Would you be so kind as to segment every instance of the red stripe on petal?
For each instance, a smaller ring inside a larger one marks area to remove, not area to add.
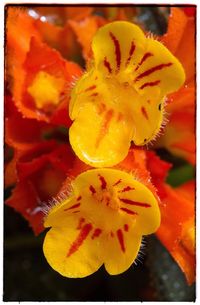
[[[124,239],[123,233],[121,229],[117,230],[117,235],[118,239],[122,252],[125,252],[125,248]]]
[[[149,57],[153,56],[153,54],[149,52],[148,52],[146,53],[145,53],[140,62],[135,69],[136,72],[140,67]]]
[[[159,80],[152,82],[148,82],[142,85],[139,89],[144,89],[146,87],[150,87],[158,85],[160,82],[160,80]]]
[[[105,136],[108,132],[110,123],[112,118],[114,114],[114,113],[113,109],[108,110],[105,114],[105,116],[103,120],[102,125],[101,125],[99,134],[97,138],[95,147],[98,148],[100,144],[100,143]]]
[[[85,92],[90,91],[96,89],[96,85],[93,85],[85,89]]]
[[[105,62],[103,62],[105,67],[106,67],[109,73],[112,73],[112,69],[110,63],[105,56],[104,61]]]
[[[121,56],[120,45],[118,40],[111,31],[110,33],[109,33],[112,40],[114,44],[115,48],[115,54],[116,58],[117,70],[121,69],[120,68],[121,60]]]
[[[126,208],[122,208],[121,206],[120,210],[121,210],[127,213],[127,214],[134,215],[138,215],[138,213],[130,210]]]
[[[149,120],[149,118],[146,110],[145,107],[141,107],[141,111],[143,115],[145,118],[145,119]]]
[[[128,65],[132,57],[135,50],[135,45],[133,41],[131,43],[131,47],[129,52],[129,56],[126,62],[126,67]]]
[[[123,117],[123,115],[120,111],[117,116],[117,122],[118,122],[122,121]]]
[[[167,63],[165,64],[161,64],[151,68],[142,73],[136,77],[134,81],[136,82],[145,77],[148,76],[153,73],[157,71],[159,71],[163,69],[171,66],[173,64],[171,63]]]
[[[66,209],[63,210],[66,211],[79,207],[80,207],[80,203],[78,203]]]
[[[97,92],[95,93],[94,93],[89,96],[94,97],[98,96],[98,93]]]
[[[136,188],[128,186],[126,187],[122,190],[118,191],[119,192],[127,192],[132,190],[136,190],[134,189]]]
[[[99,176],[98,174],[101,184],[101,186],[102,190],[106,189],[107,185],[107,183],[104,177],[99,174]]]
[[[96,192],[95,188],[91,185],[90,184],[89,190],[90,190],[92,194],[96,193]]]
[[[137,202],[131,200],[126,198],[120,198],[118,199],[124,203],[132,205],[139,206],[147,208],[151,207],[151,205],[147,203]]]
[[[79,196],[77,199],[77,201],[80,201],[82,198],[82,196]]]
[[[116,186],[122,182],[122,180],[120,179],[114,183],[113,186]]]
[[[85,224],[82,228],[79,234],[76,239],[72,244],[67,254],[67,257],[69,257],[77,251],[83,243],[88,236],[90,232],[92,229],[92,224],[88,223],[90,224]]]
[[[106,108],[106,105],[104,103],[100,103],[98,106],[98,114],[101,115],[104,111],[105,113]]]
[[[128,232],[129,228],[128,224],[124,224],[124,231],[127,232]]]
[[[95,230],[91,238],[93,239],[99,237],[102,232],[102,230],[98,228],[96,229]]]
[[[77,227],[77,230],[80,230],[81,229],[84,222],[85,222],[85,218],[80,218],[79,221],[79,223]]]

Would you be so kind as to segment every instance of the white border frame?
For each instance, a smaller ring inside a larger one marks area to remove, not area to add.
[[[56,4],[54,5],[64,4],[68,5],[70,4],[79,5],[86,4],[84,5],[96,4],[115,5],[119,4],[126,5],[126,4],[139,5],[145,4],[150,5],[180,5],[197,5],[197,11],[196,22],[197,26],[196,31],[196,73],[198,70],[199,64],[198,57],[199,53],[200,39],[197,39],[198,35],[198,31],[200,23],[200,14],[199,9],[200,1],[196,0],[185,1],[183,0],[169,1],[165,0],[162,4],[162,0],[147,1],[147,0],[140,1],[140,0],[125,1],[121,0],[110,1],[80,0],[69,1],[63,0],[31,0],[24,1],[16,0],[0,0],[0,60],[0,64],[2,68],[0,71],[1,84],[0,87],[1,105],[0,112],[2,119],[0,125],[0,131],[2,135],[4,134],[4,108],[3,104],[4,98],[4,20],[4,9],[5,5],[10,4],[36,4],[47,5]],[[200,238],[197,229],[196,230],[197,234],[196,239],[197,248],[196,249],[197,266],[196,271],[197,271],[196,278],[196,298],[195,303],[200,303],[200,283],[199,279],[200,275],[200,266],[198,262],[200,247]],[[196,186],[196,228],[200,228],[199,227],[200,207],[198,207],[198,203],[200,196],[200,191],[198,187],[199,184],[200,170],[199,166],[196,166],[197,179]],[[3,212],[4,214],[3,204],[0,206],[2,207],[0,215],[0,223],[2,224],[0,227],[0,243],[2,251],[0,251],[0,264],[3,268]],[[196,137],[197,141],[197,165],[199,158],[199,151],[198,130],[200,130],[199,114],[199,110],[197,106],[197,117],[196,129],[197,133]],[[0,150],[1,168],[4,169],[3,158],[4,137],[5,136],[1,136],[2,141],[0,144]],[[3,192],[4,188],[3,181],[3,173],[0,177],[0,187],[1,197],[3,200]],[[0,281],[0,289],[3,300],[3,270],[2,273],[2,277]],[[47,302],[22,302],[24,305],[38,303],[42,304]],[[116,302],[89,302],[93,304],[115,303]],[[199,76],[197,72],[197,77],[196,82],[198,88],[199,82]],[[199,91],[196,87],[197,91],[196,95],[198,101],[199,99]],[[68,302],[66,303],[74,305],[80,302]],[[166,302],[156,302],[156,304],[166,304]],[[8,304],[18,303],[20,302],[5,302]],[[181,302],[181,304],[189,304],[192,302]],[[134,304],[140,304],[141,302],[134,302]],[[50,304],[55,304],[55,302],[48,302]],[[126,302],[120,302],[120,304],[126,304]],[[143,304],[147,304],[150,302],[142,302]],[[173,304],[178,304],[178,302],[173,302]],[[67,302],[58,302],[64,304]],[[0,300],[0,304],[4,302]],[[134,282],[133,285],[134,288]]]

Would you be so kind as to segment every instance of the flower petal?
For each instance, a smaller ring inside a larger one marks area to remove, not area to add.
[[[77,82],[71,93],[71,97],[69,107],[69,114],[71,119],[74,120],[78,115],[80,108],[82,108],[88,101],[92,103],[96,100],[99,94],[99,86],[98,89],[98,93],[97,90],[97,86],[101,85],[97,81],[98,77],[97,73],[93,70],[89,72],[84,74]]]
[[[167,33],[162,37],[162,41],[169,49],[173,54],[175,54],[180,43],[186,27],[187,25],[187,18],[183,10],[179,8],[175,7],[171,7],[170,9],[170,13],[168,22],[168,26]]]
[[[157,143],[157,147],[163,147],[167,148],[170,152],[187,160],[191,163],[195,164],[195,87],[185,87],[181,89],[176,93],[170,95],[170,102],[166,108],[167,112],[170,114],[169,119],[169,124],[165,127],[165,132],[162,136]]]
[[[52,207],[48,207],[49,211],[47,215],[44,219],[44,227],[66,227],[64,226],[70,227],[74,220],[74,211],[76,214],[78,210],[79,213],[80,205],[80,201],[75,198],[71,197],[70,197],[66,199],[61,203],[57,203]]]
[[[194,220],[195,211],[194,198],[194,183],[189,182],[184,185],[175,189],[173,189],[169,186],[165,184],[164,187],[166,191],[166,195],[162,201],[162,205],[160,205],[162,218],[161,226],[156,233],[157,236],[160,240],[177,262],[184,273],[186,277],[189,284],[193,283],[195,279],[195,255],[194,228],[195,225]],[[188,190],[189,194],[185,195]],[[185,191],[182,190],[186,187]]]
[[[179,59],[183,66],[185,71],[186,77],[186,83],[193,82],[195,73],[195,13],[191,18],[187,17],[181,9],[175,8],[171,8],[171,14],[169,18],[169,24],[167,33],[163,36],[162,40],[163,42],[175,56]]]
[[[120,118],[120,112],[115,111],[112,107],[106,107],[104,103],[94,104],[89,103],[84,105],[75,121],[73,123],[69,131],[70,142],[73,149],[81,160],[86,163],[97,167],[110,166],[120,162],[126,156],[130,143],[132,135],[131,120],[122,114]],[[120,125],[118,121],[119,117],[121,121]]]
[[[103,219],[104,226],[109,227],[111,219],[113,223],[113,229],[119,229],[119,226],[123,225],[123,221],[127,221],[132,223],[136,223],[136,232],[140,235],[150,234],[156,231],[160,223],[160,213],[157,201],[151,191],[141,183],[135,180],[133,176],[125,172],[115,169],[92,169],[94,170],[89,170],[79,175],[74,182],[74,188],[75,192],[81,192],[79,193],[83,198],[83,209],[88,213],[87,209],[91,211],[87,214],[92,215],[91,221],[96,222],[101,228]],[[100,187],[101,193],[104,190],[112,193],[111,199],[107,198],[106,204],[102,205],[102,198],[97,199],[99,202],[96,207],[98,214],[92,212],[95,207],[91,200],[91,210],[88,204],[89,200],[94,199]],[[121,214],[116,216],[116,220],[114,221],[115,214],[119,214]],[[108,221],[105,222],[105,217],[108,217]],[[119,209],[118,213],[114,211]],[[102,211],[102,218],[100,216]],[[128,218],[124,216],[128,216]]]
[[[141,244],[142,239],[141,235],[137,235],[135,226],[129,227],[126,223],[123,228],[120,229],[112,235],[104,239],[104,262],[105,268],[109,274],[114,275],[119,274],[127,270],[132,264],[135,260],[138,254]]]
[[[133,103],[134,100],[129,93],[130,101],[130,108],[129,115],[131,114],[132,119],[132,123],[134,127],[134,132],[132,135],[132,140],[134,144],[139,146],[146,144],[154,138],[159,131],[161,127],[163,121],[164,99],[159,97],[157,88],[152,88],[150,93],[143,95],[145,96],[138,95],[137,102]],[[129,92],[127,91],[127,97]],[[132,104],[132,110],[131,107],[131,102]]]
[[[161,43],[150,38],[145,38],[144,34],[139,27],[127,22],[115,22],[106,25],[99,29],[93,40],[92,45],[94,56],[94,66],[81,78],[72,92],[70,104],[70,118],[75,121],[70,130],[70,141],[75,152],[81,160],[89,164],[97,167],[108,166],[112,166],[121,161],[127,155],[131,140],[137,145],[144,145],[153,139],[160,130],[163,119],[163,115],[165,95],[178,89],[183,83],[185,79],[184,70],[179,62]],[[92,134],[90,139],[86,136],[89,132]],[[90,114],[91,121],[88,119]]]
[[[78,40],[78,41],[83,49],[83,55],[85,59],[86,60],[90,59],[92,54],[91,49],[91,43],[92,39],[98,28],[106,23],[106,21],[103,17],[97,16],[91,16],[87,18],[85,18],[83,22],[81,22],[77,20],[69,20],[68,23],[76,35]]]
[[[185,80],[185,74],[183,68],[181,64],[170,52],[170,51],[159,42],[151,38],[147,38],[146,45],[145,53],[143,59],[139,65],[137,71],[137,75],[134,80],[134,84],[138,91],[142,94],[153,94],[152,88],[158,88],[157,92],[161,98],[167,94],[175,91],[179,89],[183,84]],[[149,55],[147,58],[147,54]]]
[[[150,234],[156,231],[160,224],[160,213],[157,201],[151,191],[145,186],[141,183],[137,181],[127,177],[125,185],[119,192],[119,196],[118,198],[121,204],[120,205],[122,211],[126,211],[128,213],[134,212],[137,216],[135,221],[137,222],[136,227],[137,232],[141,234]]]
[[[115,74],[122,71],[127,67],[137,63],[145,49],[145,36],[141,29],[137,26],[128,22],[122,21],[116,21],[105,26],[99,29],[93,40],[92,44],[92,48],[94,55],[95,67],[100,70],[106,75]]]
[[[11,74],[16,73],[19,68],[24,62],[27,53],[29,49],[31,37],[35,37],[36,39],[41,40],[41,36],[39,32],[35,26],[35,20],[29,16],[25,9],[24,11],[19,7],[15,7],[11,6],[7,8],[7,12],[6,27],[7,33],[8,61],[9,71]]]
[[[49,212],[45,220],[44,227],[52,226],[45,239],[44,244],[44,253],[50,265],[57,271],[63,275],[69,277],[84,277],[94,272],[104,263],[107,270],[110,274],[117,274],[123,272],[130,266],[137,256],[141,242],[141,238],[143,234],[149,234],[156,230],[160,221],[160,217],[158,205],[156,200],[152,193],[145,186],[133,179],[133,176],[119,170],[113,169],[93,169],[82,173],[72,181],[72,188],[70,197],[59,204],[54,206]]]
[[[63,59],[59,53],[44,43],[40,42],[33,37],[30,42],[30,47],[29,51],[26,55],[26,59],[23,68],[21,64],[19,68],[13,75],[13,96],[17,107],[25,118],[35,119],[49,123],[52,119],[53,123],[59,124],[63,122],[54,117],[56,111],[60,108],[62,103],[65,102],[66,109],[68,108],[69,94],[74,80],[81,74],[81,70],[79,66]],[[68,116],[68,112],[67,110],[65,123],[71,124]],[[48,87],[48,92],[43,89]]]
[[[13,190],[11,195],[5,203],[12,207],[26,218],[29,222],[36,234],[40,233],[44,228],[42,222],[44,215],[44,207],[47,207],[50,200],[57,195],[68,173],[69,169],[73,162],[74,157],[69,146],[65,145],[59,145],[54,141],[46,141],[32,145],[28,149],[16,150],[16,160],[14,159],[13,171],[17,171],[17,185]],[[11,183],[7,176],[9,173],[9,168],[6,172],[6,183]]]
[[[42,208],[38,203],[38,197],[35,189],[33,185],[30,181],[24,180],[26,181],[19,182],[6,202],[7,205],[13,208],[18,212],[28,221],[34,232],[36,236],[37,235],[43,231],[44,229],[42,222],[44,214],[43,213]]]
[[[69,227],[53,227],[47,234],[44,241],[43,248],[44,254],[47,260],[51,267],[64,276],[72,278],[81,278],[89,275],[97,271],[103,263],[101,254],[103,249],[98,239],[92,238],[93,234],[93,227],[91,223],[84,223],[80,224],[78,219],[74,218],[73,226]]]
[[[40,122],[32,119],[24,118],[22,114],[18,110],[13,100],[10,96],[6,96],[5,99],[5,142],[9,145],[18,150],[22,151],[29,150],[35,147],[39,143],[43,141],[43,135],[53,127],[44,122]]]

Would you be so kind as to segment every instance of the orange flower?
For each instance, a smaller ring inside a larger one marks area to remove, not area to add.
[[[61,106],[64,112],[63,103],[65,106],[65,121],[56,122],[67,126],[70,124],[70,120],[68,116],[67,107],[69,100],[69,94],[72,84],[76,79],[77,76],[81,74],[81,71],[78,65],[68,62],[62,59],[58,52],[48,47],[46,44],[40,43],[34,39],[32,39],[30,45],[30,49],[28,53],[24,64],[25,74],[24,83],[19,85],[18,92],[14,91],[14,96],[16,104],[25,117],[33,118],[47,122],[54,122],[54,114],[56,117],[56,112]],[[17,79],[13,80],[17,83]]]
[[[9,75],[13,76],[16,75],[21,79],[21,73],[19,73],[19,68],[21,71],[21,67],[25,60],[28,50],[29,50],[31,37],[36,37],[34,38],[40,41],[42,39],[40,34],[37,30],[34,24],[34,19],[29,16],[26,11],[18,8],[13,7],[9,7],[7,11],[6,27],[7,49],[6,48],[7,54],[7,66]],[[15,87],[15,83],[13,90]]]
[[[195,279],[195,253],[194,220],[195,214],[194,181],[191,181],[181,186],[174,189],[165,183],[164,181],[170,166],[167,162],[161,160],[156,156],[154,152],[147,152],[147,169],[151,172],[152,182],[158,190],[158,194],[160,198],[161,224],[156,234],[157,236],[167,249],[176,261],[184,273],[189,284],[193,283]]]
[[[10,96],[6,96],[5,99],[5,141],[7,144],[15,149],[22,150],[27,150],[37,143],[42,141],[44,138],[45,133],[46,133],[52,129],[52,125],[46,124],[45,122],[37,121],[33,119],[24,118],[17,108],[13,100]]]
[[[164,134],[158,141],[157,145],[161,147],[165,147],[173,154],[181,157],[185,159],[194,165],[196,161],[195,155],[196,151],[195,130],[195,92],[194,87],[184,87],[174,94],[169,97],[169,103],[166,108],[169,114],[169,122],[165,129]]]
[[[179,58],[186,72],[186,79],[185,86],[181,88],[178,92],[171,94],[168,99],[168,103],[166,107],[166,112],[169,113],[169,122],[164,131],[164,135],[161,137],[156,145],[160,147],[166,147],[170,152],[187,160],[191,163],[195,165],[195,83],[194,85],[195,77],[195,41],[194,43],[195,35],[195,16],[191,17],[187,17],[183,11],[177,8],[172,8],[167,32],[162,39],[163,43]]]
[[[21,155],[25,152],[34,147],[35,145],[44,140],[44,135],[52,129],[52,127],[48,125],[44,122],[39,122],[35,120],[31,119],[23,118],[21,114],[17,109],[11,97],[6,95],[5,100],[5,142],[8,147],[13,150],[13,158],[5,166],[5,187],[13,185],[17,182],[17,175],[16,166],[17,162]]]
[[[86,64],[89,64],[89,61],[92,57],[92,51],[91,46],[92,40],[96,32],[99,28],[100,27],[112,21],[119,20],[132,21],[132,19],[135,14],[135,8],[130,8],[126,7],[122,8],[118,7],[100,7],[95,10],[102,12],[102,14],[106,16],[107,17],[104,17],[96,15],[91,15],[85,16],[85,19],[80,22],[80,19],[76,18],[69,19],[67,22],[77,37],[78,41],[81,46],[83,50],[83,56],[86,61]]]
[[[6,97],[6,105],[5,138],[6,144],[13,149],[13,157],[5,166],[5,186],[15,186],[11,196],[6,203],[20,213],[27,219],[34,230],[35,234],[39,234],[44,228],[42,222],[43,217],[42,206],[47,204],[50,199],[57,194],[62,185],[62,183],[66,178],[69,169],[72,165],[74,156],[68,144],[59,144],[59,133],[55,136],[55,140],[45,140],[45,135],[52,134],[56,132],[52,125],[39,121],[33,119],[23,118],[21,114],[16,107],[11,97]]]
[[[27,12],[21,12],[21,10],[10,8],[8,11],[7,30],[8,70],[8,77],[12,77],[12,85],[11,89],[15,103],[19,110],[23,113],[24,117],[31,118],[46,122],[51,122],[57,124],[70,125],[70,121],[67,110],[69,95],[71,88],[77,77],[81,75],[82,71],[77,64],[64,60],[57,51],[52,49],[42,42],[42,37],[35,24],[35,20],[28,15]],[[19,36],[23,37],[22,41],[16,38]],[[58,117],[62,119],[59,121]],[[23,23],[25,21],[25,27]]]
[[[46,6],[37,6],[36,8],[35,6],[35,11],[41,15],[47,17],[47,19],[49,19],[53,22],[58,23],[60,24],[65,23],[66,20],[70,19],[80,21],[83,19],[88,17],[92,13],[94,9],[93,7],[85,6],[63,6],[65,7],[57,6],[50,7]]]
[[[81,21],[83,22],[80,22],[76,20],[69,20],[68,23],[74,32],[77,37],[78,42],[79,42],[83,50],[83,56],[86,61],[88,61],[92,56],[91,44],[94,36],[99,27],[100,27],[107,23],[107,22],[103,17],[97,16],[91,16]]]
[[[43,224],[43,216],[44,218],[43,208],[48,205],[49,201],[56,196],[63,182],[66,178],[69,169],[72,165],[73,159],[73,154],[69,146],[65,144],[59,145],[54,141],[45,141],[34,145],[27,151],[19,152],[16,162],[17,178],[17,184],[10,197],[6,202],[6,204],[12,207],[26,218],[33,229],[35,234],[39,234],[44,229]]]
[[[189,85],[194,84],[195,70],[195,14],[191,17],[187,16],[182,10],[178,8],[172,7],[171,9],[171,13],[169,17],[169,21],[167,33],[163,36],[162,41],[177,58],[179,59],[183,66],[186,74],[186,84]]]
[[[35,21],[35,26],[41,34],[44,42],[50,47],[55,49],[60,52],[60,53],[63,57],[64,58],[68,60],[76,61],[77,58],[81,58],[81,51],[78,44],[76,37],[69,24],[70,19],[65,25],[61,26],[56,25],[51,23],[47,21],[42,21],[41,18],[36,20]]]
[[[161,225],[156,234],[160,240],[164,245],[178,264],[184,273],[188,282],[191,286],[195,279],[195,222],[194,189],[195,185],[193,180],[179,187],[174,189],[169,186],[165,185],[166,197],[162,199],[162,205],[160,206],[161,212]],[[191,196],[191,198],[188,198],[188,195]]]

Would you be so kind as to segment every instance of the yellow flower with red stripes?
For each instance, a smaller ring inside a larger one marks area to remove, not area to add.
[[[109,274],[118,274],[127,270],[137,257],[141,245],[142,235],[150,234],[156,231],[160,224],[160,213],[157,200],[150,190],[131,175],[120,170],[114,169],[93,169],[82,173],[72,182],[72,193],[70,197],[51,209],[45,220],[44,227],[51,227],[45,238],[43,247],[45,256],[50,266],[64,276],[69,277],[84,277],[96,272],[103,263],[106,269]]]
[[[151,38],[147,38],[139,27],[128,22],[117,21],[106,25],[99,29],[97,33],[93,38],[92,47],[94,58],[89,70],[80,78],[72,92],[69,109],[71,119],[74,121],[69,131],[70,142],[75,152],[80,159],[86,163],[96,167],[112,166],[118,163],[126,157],[132,140],[137,145],[144,145],[153,139],[159,131],[163,120],[164,103],[166,94],[176,91],[184,83],[185,77],[184,71],[179,61],[159,42]]]

